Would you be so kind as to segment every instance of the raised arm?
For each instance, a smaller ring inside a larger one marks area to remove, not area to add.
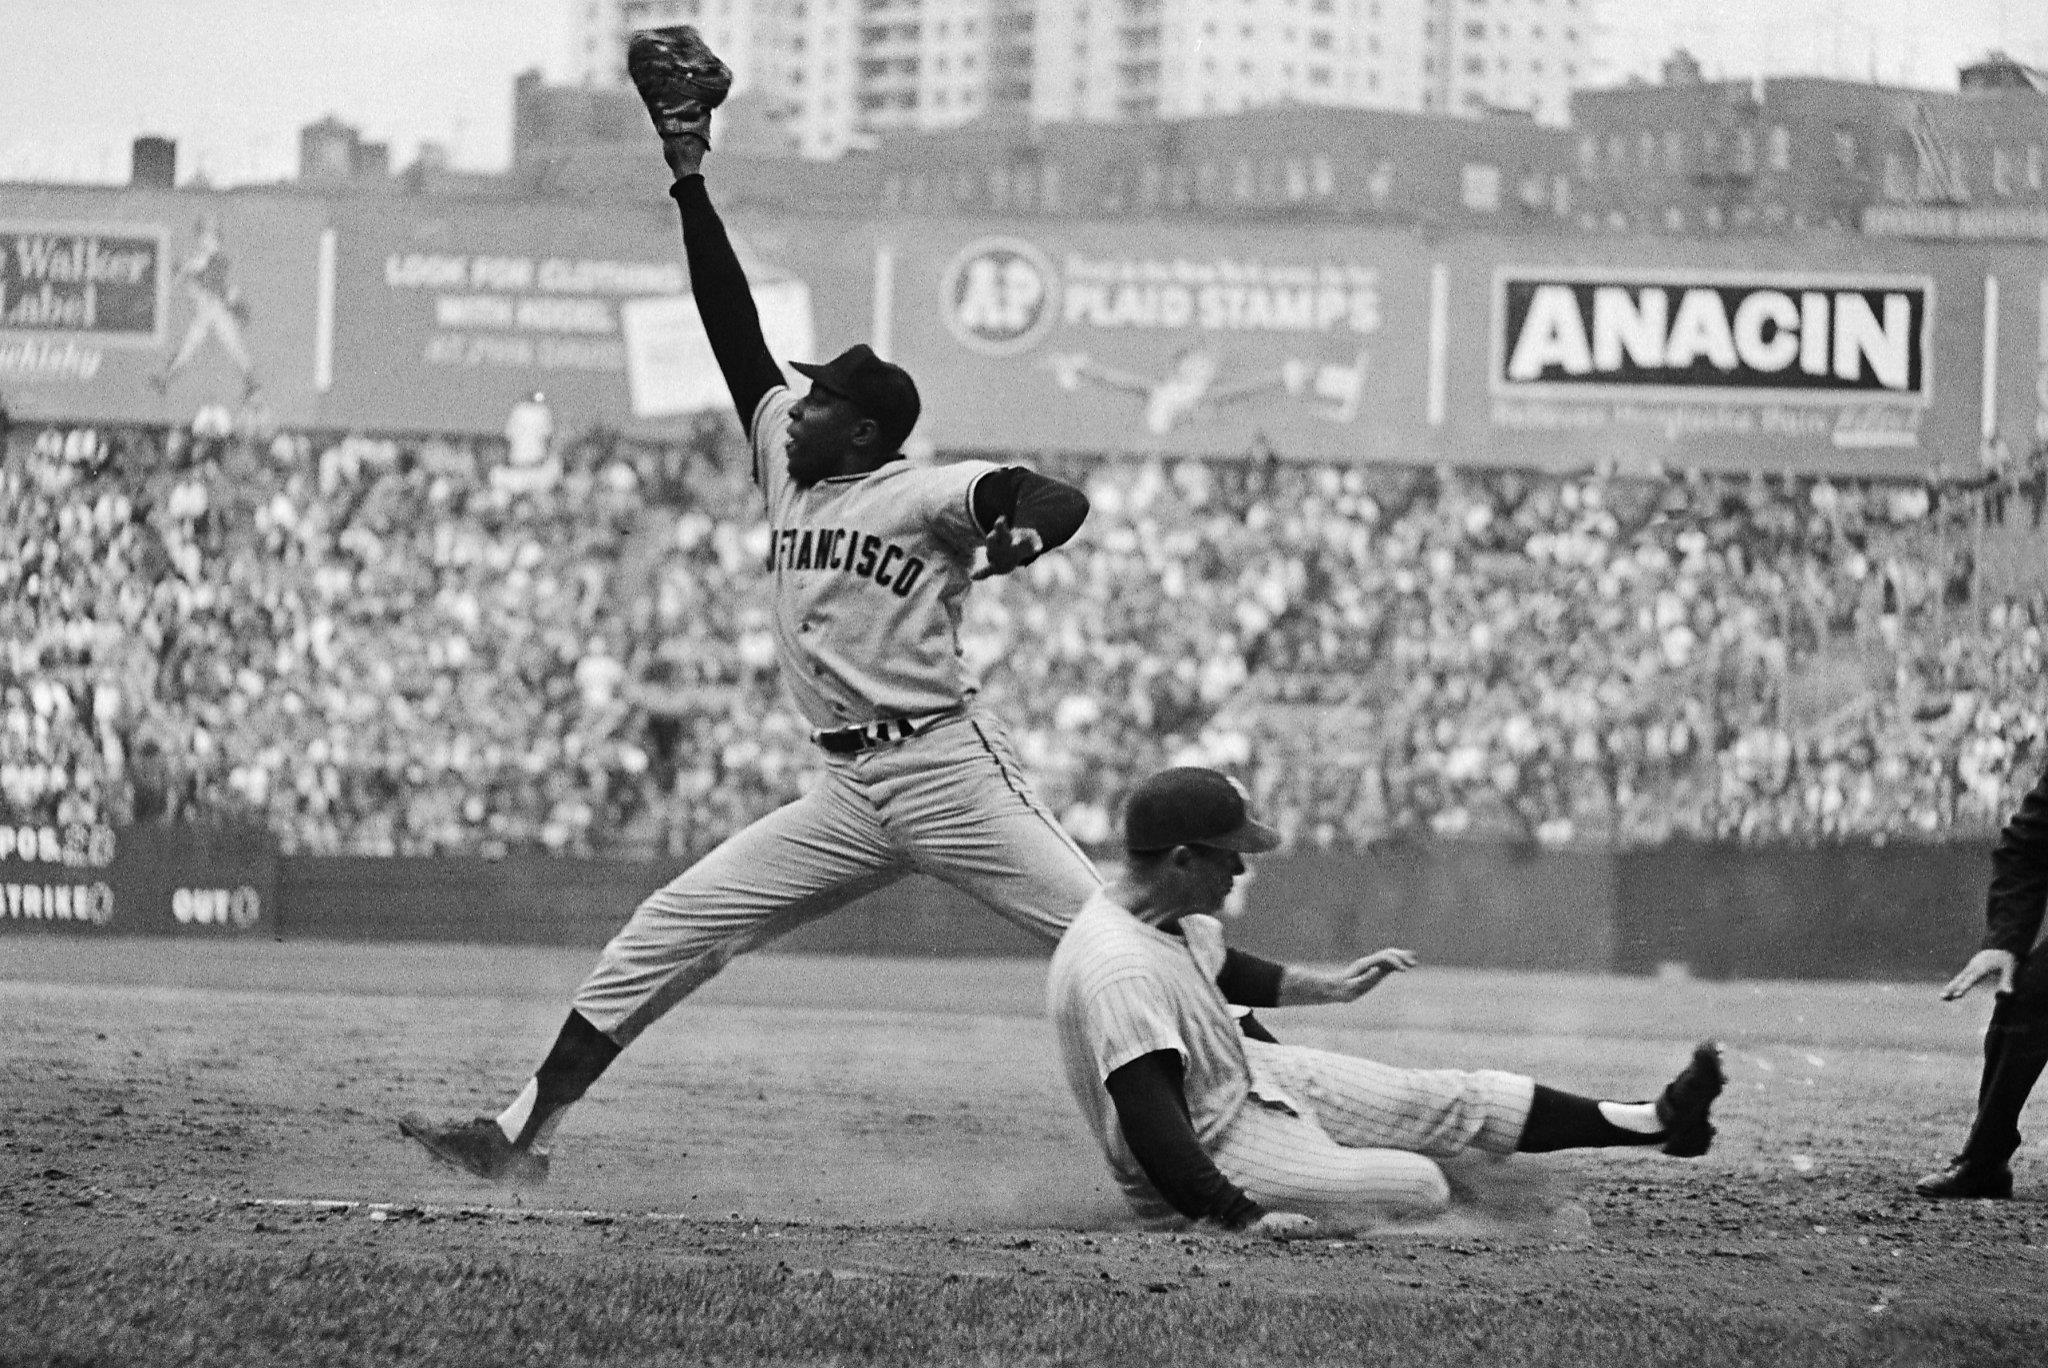
[[[670,193],[679,206],[686,256],[695,300],[714,356],[725,379],[743,428],[749,432],[761,400],[770,390],[787,382],[766,342],[751,289],[723,223],[712,204],[701,173],[702,145],[694,136],[664,139],[664,154],[677,178]]]

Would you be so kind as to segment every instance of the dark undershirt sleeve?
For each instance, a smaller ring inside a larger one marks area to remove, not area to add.
[[[712,204],[701,175],[689,175],[677,181],[670,191],[679,209],[692,289],[711,349],[726,382],[742,426],[752,437],[751,426],[762,397],[787,381],[767,345],[751,290],[723,223]]]
[[[1047,550],[1063,545],[1078,531],[1089,511],[1089,499],[1079,488],[1021,467],[1001,467],[982,476],[974,485],[972,506],[976,522],[985,535],[998,518],[1006,518],[1013,527],[1035,528]]]
[[[1233,948],[1226,948],[1224,965],[1217,976],[1217,983],[1227,1002],[1244,1007],[1277,1007],[1284,966]]]
[[[1183,1087],[1183,1066],[1179,1053],[1165,1049],[1141,1056],[1111,1073],[1105,1081],[1125,1139],[1151,1184],[1176,1211],[1191,1220],[1209,1219],[1233,1230],[1246,1228],[1265,1214],[1264,1209],[1221,1173],[1201,1147],[1188,1115]]]

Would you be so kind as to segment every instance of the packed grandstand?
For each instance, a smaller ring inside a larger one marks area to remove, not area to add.
[[[1047,466],[1088,488],[1094,512],[1067,550],[970,595],[963,646],[1052,806],[1085,845],[1109,840],[1114,796],[1157,765],[1198,758],[1241,773],[1299,848],[1353,847],[1409,837],[1614,846],[1691,839],[1756,843],[1981,838],[2031,784],[2047,701],[2041,586],[1982,573],[1986,536],[2033,542],[2046,492],[2039,455],[2007,487],[1664,472],[1481,470],[1115,457]],[[650,446],[598,430],[561,444],[561,469],[541,484],[504,481],[501,444],[240,430],[216,410],[184,429],[17,429],[0,475],[0,816],[24,824],[259,823],[290,853],[409,854],[546,852],[688,859],[798,792],[817,760],[794,710],[780,698],[767,615],[766,534],[731,424],[706,421],[685,443]]]

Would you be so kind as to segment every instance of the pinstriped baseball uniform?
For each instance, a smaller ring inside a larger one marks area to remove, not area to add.
[[[1185,916],[1178,936],[1139,920],[1104,892],[1091,897],[1057,946],[1049,969],[1048,998],[1068,1083],[1128,1202],[1143,1219],[1167,1226],[1182,1220],[1149,1183],[1126,1143],[1105,1081],[1115,1070],[1149,1053],[1168,1049],[1180,1055],[1190,1120],[1203,1149],[1225,1177],[1266,1208],[1334,1218],[1375,1207],[1438,1209],[1448,1203],[1448,1187],[1433,1160],[1475,1149],[1493,1154],[1513,1153],[1528,1115],[1535,1084],[1524,1076],[1495,1071],[1407,1070],[1333,1053],[1246,1040],[1216,981],[1226,955],[1220,922],[1210,916]]]
[[[793,397],[785,386],[764,395],[752,422],[755,472],[769,515],[775,637],[782,679],[809,723],[821,732],[907,719],[915,734],[882,747],[825,757],[825,772],[806,794],[735,835],[639,906],[576,995],[573,1009],[622,1046],[734,958],[911,872],[924,872],[955,886],[1027,930],[1052,941],[1102,882],[1093,866],[1035,795],[1000,724],[973,705],[977,684],[962,658],[957,632],[976,547],[984,535],[971,506],[975,483],[998,467],[983,461],[931,466],[896,461],[864,474],[797,484],[788,475],[786,448]]]

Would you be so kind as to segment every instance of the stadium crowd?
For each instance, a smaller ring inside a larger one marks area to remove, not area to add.
[[[1110,839],[1114,797],[1155,766],[1197,758],[1244,773],[1296,843],[1326,848],[1413,835],[1572,843],[1930,839],[1989,831],[2017,799],[2044,716],[2040,593],[1985,594],[1971,571],[1981,496],[1938,486],[1701,474],[1544,473],[1129,459],[1055,463],[1094,503],[1082,537],[1022,575],[987,582],[969,597],[963,644],[1048,798],[1085,845]],[[778,695],[763,573],[767,540],[731,427],[708,421],[684,443],[649,447],[597,431],[565,444],[543,478],[506,479],[497,444],[238,431],[218,412],[182,430],[17,432],[0,467],[0,817],[19,823],[260,821],[292,852],[369,854],[540,851],[692,856],[798,791],[816,760],[794,712]]]

